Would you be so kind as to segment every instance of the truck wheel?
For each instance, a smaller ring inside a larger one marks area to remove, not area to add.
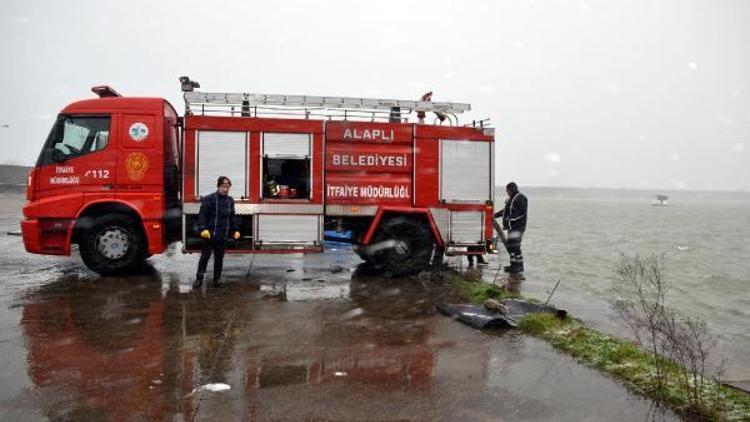
[[[376,243],[379,250],[375,256],[375,262],[382,266],[394,276],[404,276],[418,273],[428,267],[433,249],[433,241],[431,233],[424,224],[406,217],[395,217],[382,224],[376,237]]]
[[[120,214],[108,214],[95,219],[92,225],[84,231],[80,244],[81,257],[86,265],[94,271],[102,275],[112,275],[135,269],[144,263],[147,252],[141,231],[130,217]]]

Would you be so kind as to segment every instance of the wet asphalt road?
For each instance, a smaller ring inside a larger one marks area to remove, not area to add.
[[[441,280],[420,279],[388,280],[362,276],[357,271],[358,259],[342,245],[331,245],[325,255],[278,257],[228,257],[225,264],[227,287],[191,292],[190,287],[198,256],[176,253],[152,258],[150,272],[123,278],[102,278],[84,268],[79,259],[27,255],[20,237],[4,234],[16,229],[22,197],[0,197],[0,420],[317,420],[442,420],[623,421],[674,418],[654,411],[649,402],[632,395],[617,383],[559,353],[541,341],[508,331],[477,331],[436,313],[435,304],[457,301],[450,287]],[[198,387],[213,383],[227,384],[231,389],[215,393]]]

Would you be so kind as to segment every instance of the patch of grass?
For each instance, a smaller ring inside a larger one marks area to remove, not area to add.
[[[514,299],[519,298],[519,294],[509,291],[501,286],[494,284],[484,282],[480,279],[475,279],[463,277],[459,274],[454,274],[450,276],[450,280],[454,287],[458,290],[461,295],[473,304],[478,305],[483,304],[486,299],[491,298],[500,300],[509,299]]]
[[[682,381],[686,374],[686,370],[674,362],[661,358],[658,363],[667,371],[667,382],[658,388],[656,365],[653,356],[632,343],[592,330],[569,316],[562,319],[548,313],[528,314],[519,321],[518,328],[524,332],[546,340],[556,348],[569,354],[580,362],[609,374],[620,380],[630,389],[635,392],[667,404],[676,412],[690,419],[714,421],[750,421],[750,394],[706,380],[703,385],[708,397],[713,397],[712,402],[698,409],[690,407],[689,392]],[[522,298],[517,293],[511,292],[501,286],[484,282],[480,279],[473,279],[456,273],[449,276],[452,284],[464,298],[476,305],[481,305],[488,297],[500,300]]]
[[[553,315],[546,313],[540,313],[536,314],[530,314],[521,319],[518,324],[518,328],[522,331],[537,336],[541,336],[545,333],[559,328],[565,321],[561,320]]]

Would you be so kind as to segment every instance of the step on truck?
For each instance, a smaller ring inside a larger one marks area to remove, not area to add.
[[[200,252],[202,241],[196,228],[201,197],[215,191],[218,176],[230,177],[241,238],[228,247],[227,253],[242,254],[322,253],[325,230],[346,232],[360,258],[396,276],[416,273],[441,260],[444,256],[492,252],[494,180],[494,130],[482,121],[460,126],[458,116],[471,109],[469,104],[432,102],[428,94],[419,101],[365,98],[199,92],[197,82],[181,77],[185,109],[182,117],[165,99],[122,96],[106,85],[91,88],[98,97],[74,102],[60,111],[28,180],[27,199],[21,224],[26,251],[39,254],[71,255],[72,245],[77,244],[84,264],[101,275],[123,273],[142,265],[148,257],[164,252],[170,243],[181,241],[184,253]]]

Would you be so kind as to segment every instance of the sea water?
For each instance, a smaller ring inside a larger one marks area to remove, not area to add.
[[[523,244],[527,277],[536,280],[561,280],[560,289],[571,295],[579,295],[582,303],[589,301],[597,302],[598,311],[616,321],[615,313],[605,305],[614,295],[611,289],[616,276],[614,270],[622,254],[648,256],[654,254],[663,255],[665,265],[664,278],[670,287],[666,297],[669,304],[682,313],[703,318],[716,336],[718,343],[715,355],[726,359],[726,376],[733,379],[750,380],[750,193],[682,192],[658,192],[670,195],[667,206],[655,206],[650,203],[657,192],[617,190],[530,188],[521,190],[529,197],[529,220]],[[503,191],[498,189],[497,208],[504,202]]]

